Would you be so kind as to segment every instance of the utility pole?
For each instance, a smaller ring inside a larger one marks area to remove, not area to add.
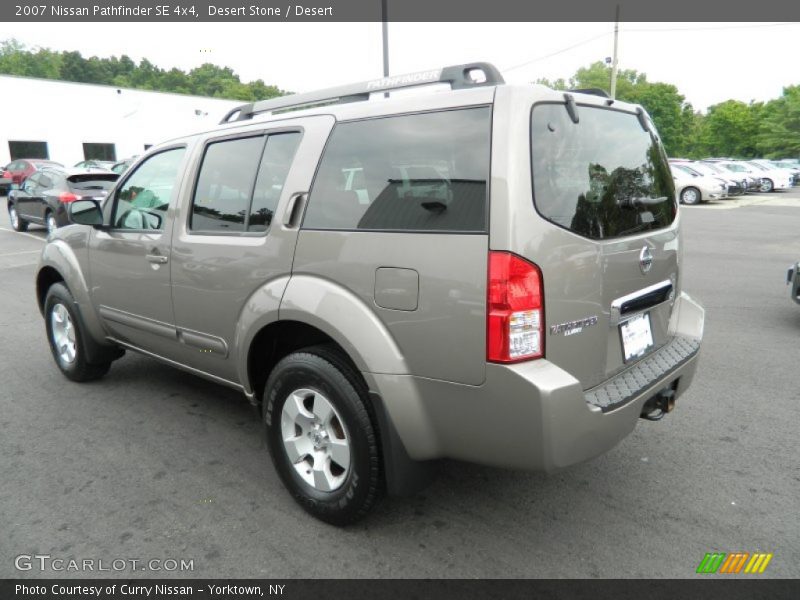
[[[620,7],[618,3],[616,6],[615,18],[614,39],[612,65],[610,87],[610,95],[612,99],[615,98],[618,66],[618,41],[619,25]]]

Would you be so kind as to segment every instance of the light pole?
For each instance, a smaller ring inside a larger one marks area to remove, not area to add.
[[[388,0],[381,0],[382,4],[382,33],[383,55],[383,76],[388,78],[389,73],[388,24]]]

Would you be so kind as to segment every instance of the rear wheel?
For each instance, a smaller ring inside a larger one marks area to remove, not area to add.
[[[45,216],[45,222],[48,234],[52,234],[58,227],[54,214],[48,210]]]
[[[324,346],[311,348],[288,355],[275,366],[266,384],[264,396],[264,419],[267,441],[273,463],[280,477],[294,498],[307,512],[324,521],[336,525],[346,525],[365,517],[378,497],[381,479],[381,469],[377,433],[367,409],[366,391],[356,372],[336,351]]]
[[[8,207],[9,217],[10,223],[13,230],[19,232],[25,232],[28,228],[28,222],[23,220],[19,215],[15,205],[10,203],[9,203]]]
[[[774,185],[773,181],[767,178],[762,178],[760,186],[760,191],[764,193],[768,193],[774,191]]]
[[[698,189],[693,187],[688,187],[681,191],[680,198],[681,203],[688,205],[694,205],[699,203],[701,199],[701,195]]]
[[[89,364],[86,359],[85,342],[86,332],[75,307],[75,302],[69,290],[62,283],[56,283],[49,288],[45,302],[45,317],[47,334],[53,356],[58,367],[65,376],[72,381],[83,382],[100,378],[108,372],[111,363],[107,362],[96,364]]]

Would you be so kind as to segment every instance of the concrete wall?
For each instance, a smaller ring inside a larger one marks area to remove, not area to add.
[[[0,75],[0,167],[10,161],[8,140],[25,141],[44,141],[48,142],[49,158],[70,166],[84,159],[82,143],[115,143],[117,160],[143,153],[145,144],[156,144],[172,138],[206,129],[216,124],[228,110],[242,102],[103,86]]]

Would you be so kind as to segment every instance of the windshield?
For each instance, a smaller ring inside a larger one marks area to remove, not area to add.
[[[736,172],[747,172],[747,169],[742,166],[737,164],[727,163],[722,166],[726,168],[731,171]]]
[[[665,227],[672,223],[676,214],[674,186],[668,163],[660,145],[650,133],[644,130],[635,114],[612,109],[578,106],[579,123],[572,121],[563,103],[535,105],[531,117],[532,171],[535,207],[544,218],[575,233],[593,239],[607,239]]]
[[[671,165],[675,168],[687,174],[694,176],[700,176],[700,173],[695,170],[694,169],[684,165]]]

